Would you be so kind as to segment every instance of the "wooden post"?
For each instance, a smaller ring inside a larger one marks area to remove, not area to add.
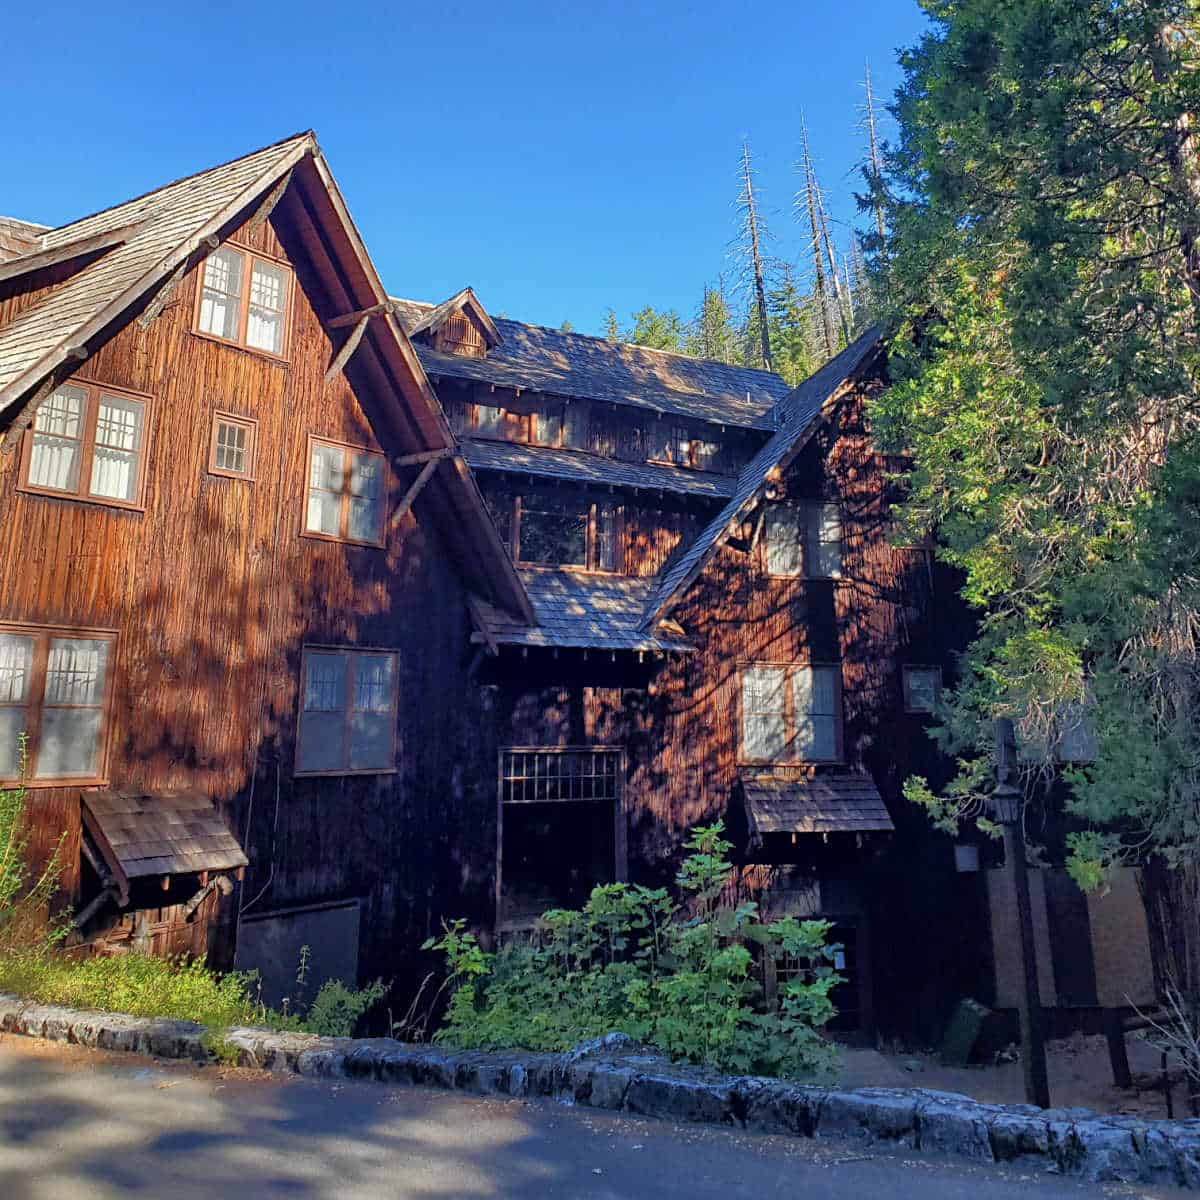
[[[1106,1008],[1103,1013],[1104,1030],[1108,1048],[1113,1077],[1114,1086],[1124,1089],[1133,1086],[1125,1039],[1122,1011],[1117,1008]]]
[[[369,316],[363,316],[353,330],[330,364],[325,374],[325,382],[330,383],[343,368],[357,348],[365,333],[369,320]]]
[[[999,719],[996,723],[996,765],[997,783],[993,793],[992,812],[1003,828],[1007,868],[1012,876],[1017,905],[1024,980],[1023,1001],[1019,1010],[1026,1101],[1044,1109],[1050,1106],[1043,1023],[1022,816],[1021,795],[1014,781],[1016,757],[1015,734],[1011,720]]]

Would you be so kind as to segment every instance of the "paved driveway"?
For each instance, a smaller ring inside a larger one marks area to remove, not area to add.
[[[1086,1196],[1166,1196],[1170,1192],[1090,1187],[1055,1178],[905,1158],[866,1147],[747,1136],[730,1131],[631,1119],[544,1103],[476,1099],[448,1093],[361,1083],[280,1080],[255,1072],[195,1068],[0,1035],[0,1199],[5,1200],[107,1200],[111,1197],[195,1198],[292,1197],[299,1199],[533,1197],[543,1200],[602,1200],[640,1196],[657,1200],[771,1200],[775,1197],[950,1200],[1080,1200]]]

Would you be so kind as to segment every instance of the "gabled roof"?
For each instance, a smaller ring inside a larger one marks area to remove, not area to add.
[[[572,648],[608,651],[687,651],[692,648],[681,639],[640,630],[639,623],[653,584],[649,579],[555,568],[522,568],[519,573],[536,612],[537,626],[529,626],[516,621],[486,603],[475,606],[486,639],[500,645]]]
[[[479,323],[489,348],[494,347],[502,342],[502,337],[492,319],[478,299],[470,285],[430,310],[427,314],[406,330],[410,337],[414,338],[423,333],[435,333],[451,315],[462,310],[471,313]]]
[[[134,228],[131,234],[0,329],[0,428],[8,426],[7,446],[31,416],[39,391],[65,376],[250,217],[277,204],[287,211],[311,257],[329,306],[343,314],[374,313],[346,374],[370,401],[365,406],[382,414],[406,451],[455,449],[453,434],[410,342],[389,308],[387,295],[312,133],[307,132],[39,235],[39,253]],[[443,534],[457,550],[458,565],[471,585],[511,611],[533,616],[515,569],[491,522],[474,479],[462,458],[451,454],[426,487],[443,501],[432,508]]]
[[[0,262],[31,253],[38,248],[39,240],[48,227],[0,215]]]
[[[879,331],[870,329],[777,403],[774,413],[781,428],[740,472],[733,496],[661,578],[643,617],[642,629],[652,631],[681,599],[685,589],[695,581],[735,525],[740,524],[759,502],[771,478],[786,468],[814,433],[827,412],[880,347]]]
[[[494,323],[503,340],[483,359],[440,352],[421,344],[417,350],[429,375],[548,393],[567,398],[596,400],[710,423],[772,431],[771,407],[789,391],[784,380],[773,373],[528,324],[497,317]],[[394,310],[410,332],[427,319],[433,307],[422,302],[394,299]]]
[[[464,457],[473,470],[480,470],[567,480],[604,487],[676,493],[718,500],[732,495],[736,481],[730,476],[661,464],[627,462],[583,451],[487,440],[464,439],[462,445]]]

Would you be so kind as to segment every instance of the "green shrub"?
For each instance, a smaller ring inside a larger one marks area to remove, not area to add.
[[[307,1013],[303,1023],[304,1029],[311,1033],[333,1037],[347,1037],[352,1034],[359,1018],[385,994],[386,988],[380,979],[359,990],[348,989],[340,980],[329,980],[323,984]]]
[[[819,1031],[835,1013],[829,992],[842,980],[830,966],[835,948],[827,944],[829,922],[787,919],[768,924],[758,921],[756,904],[722,905],[719,899],[733,875],[721,823],[694,830],[677,883],[691,901],[685,909],[664,890],[625,884],[597,886],[583,909],[547,911],[531,943],[506,945],[496,954],[485,953],[461,920],[445,926],[442,937],[424,944],[445,954],[452,989],[444,1022],[434,1039],[465,1048],[521,1047],[558,1052],[609,1031],[620,1031],[655,1045],[675,1059],[713,1065],[728,1071],[795,1078],[831,1075],[835,1064],[834,1049]],[[778,1007],[766,1007],[753,971],[754,947],[764,954],[793,956],[807,966],[802,975],[781,986]]]
[[[61,872],[59,854],[62,838],[40,873],[35,875],[28,863],[28,839],[25,823],[26,789],[21,787],[0,790],[0,953],[49,945],[62,939],[68,930],[69,915],[55,919],[51,913],[51,902],[57,889]],[[24,761],[24,741],[19,752]]]

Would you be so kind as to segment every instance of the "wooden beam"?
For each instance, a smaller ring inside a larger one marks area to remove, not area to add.
[[[489,654],[496,657],[499,652],[498,646],[485,619],[479,600],[473,593],[467,593],[466,602],[470,613],[483,642],[486,646]]]
[[[0,450],[5,454],[11,453],[19,443],[25,430],[31,422],[42,401],[54,390],[55,380],[53,375],[45,380],[18,413],[6,432]]]
[[[454,455],[458,452],[455,447],[446,447],[439,449],[405,455],[394,459],[392,464],[396,467],[416,466],[432,461],[440,460]]]
[[[360,310],[343,314],[332,318],[325,323],[328,328],[343,328],[355,324],[363,318],[392,311],[391,301],[384,301]]]
[[[188,263],[185,258],[176,268],[159,289],[138,319],[138,324],[141,329],[145,330],[164,310],[186,272]]]
[[[267,221],[292,180],[292,169],[289,169],[275,185],[265,198],[246,225],[247,232],[252,232]]]
[[[389,521],[389,528],[393,529],[400,523],[410,510],[415,501],[436,469],[441,459],[434,459],[426,462],[422,469],[393,513]]]
[[[142,220],[45,250],[37,251],[0,264],[0,281],[15,278],[89,254],[123,244],[132,238],[145,227],[148,221]]]
[[[326,384],[331,382],[344,367],[357,348],[366,331],[369,320],[368,316],[362,316],[347,339],[332,361],[324,376]]]

